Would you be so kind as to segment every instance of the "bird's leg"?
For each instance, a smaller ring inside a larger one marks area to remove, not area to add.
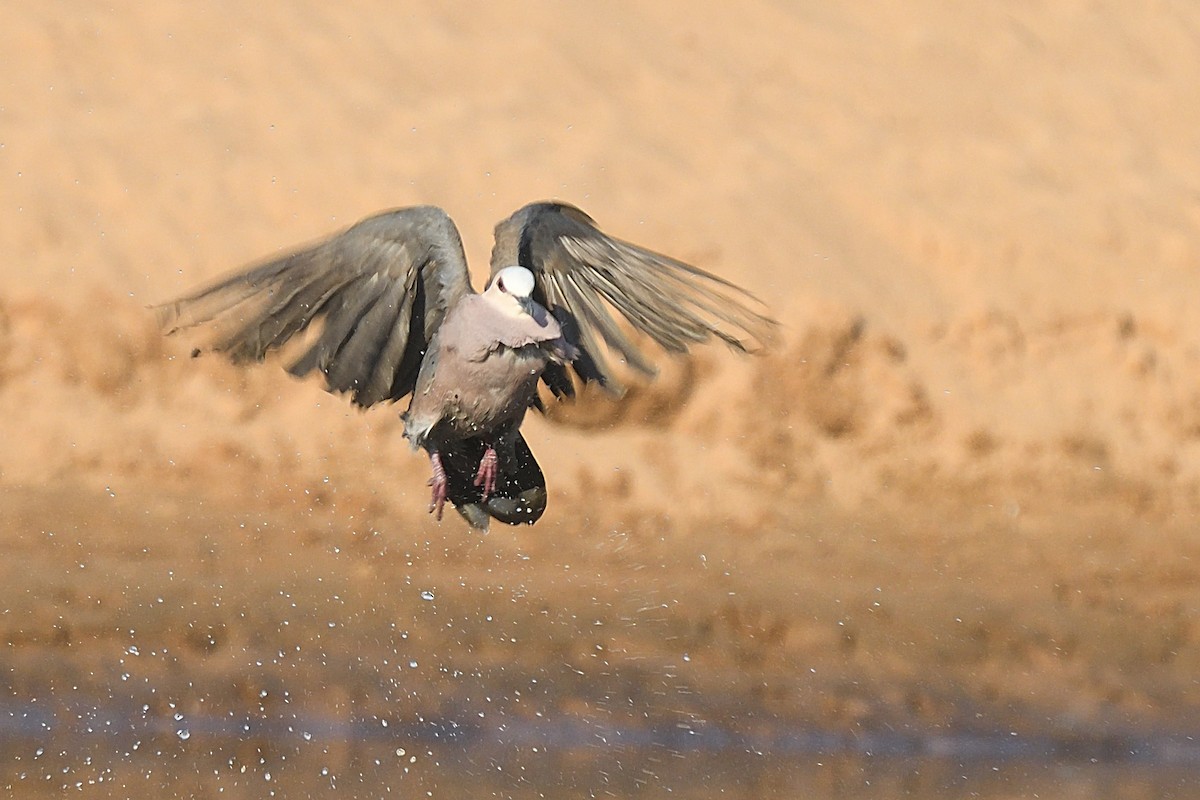
[[[498,475],[498,460],[496,450],[489,444],[480,462],[478,471],[473,483],[474,486],[483,488],[481,501],[485,501],[491,496],[495,489]]]
[[[432,476],[427,485],[432,487],[430,509],[430,513],[436,513],[436,519],[440,522],[443,516],[443,510],[447,495],[447,478],[438,452],[435,450],[430,452],[430,459],[432,470]]]

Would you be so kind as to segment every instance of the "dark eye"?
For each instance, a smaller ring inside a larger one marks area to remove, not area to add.
[[[502,278],[498,278],[497,283],[497,288],[502,292],[507,293],[505,288],[504,283]]]

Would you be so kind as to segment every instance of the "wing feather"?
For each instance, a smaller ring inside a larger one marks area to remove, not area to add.
[[[638,372],[650,377],[656,372],[652,362],[628,336],[610,310],[616,310],[625,323],[671,353],[687,353],[691,347],[717,337],[737,351],[751,352],[763,349],[774,341],[777,323],[767,315],[760,301],[729,281],[688,264],[607,235],[583,211],[561,202],[541,202],[525,206],[497,226],[491,266],[493,276],[503,267],[518,264],[534,272],[536,283],[535,298],[549,309],[564,326],[564,334],[579,346],[580,354],[571,367],[583,382],[596,381],[615,393],[621,391],[615,372],[604,351],[610,351]],[[547,371],[546,380],[554,394],[570,396],[562,371]]]
[[[353,392],[356,402],[360,401],[360,396],[374,371],[379,356],[396,322],[405,289],[404,284],[398,281],[383,282],[375,274],[367,282],[372,285],[369,300],[354,313],[355,323],[351,331],[325,373],[331,390],[342,392]]]
[[[218,330],[213,348],[236,361],[260,360],[319,320],[322,327],[307,351],[288,368],[298,377],[317,369],[324,374],[330,391],[351,393],[353,401],[363,407],[387,400],[399,400],[411,391],[428,342],[457,298],[472,291],[460,235],[443,210],[426,206],[393,210],[372,216],[325,240],[242,271],[197,292],[156,308],[160,323],[168,333],[210,323]]]
[[[632,366],[644,374],[651,375],[656,372],[655,368],[640,352],[622,331],[601,300],[606,294],[602,289],[600,293],[591,290],[595,288],[581,281],[577,275],[568,274],[563,277],[570,288],[566,295],[570,300],[573,307],[579,308],[584,319],[593,327],[597,329],[604,340]],[[627,314],[636,324],[639,320]]]
[[[306,283],[298,283],[288,291],[280,291],[280,301],[255,309],[255,303],[247,302],[242,316],[243,326],[223,337],[216,345],[214,349],[227,354],[235,363],[261,360],[270,349],[278,347],[305,328],[337,293],[343,298],[362,288],[360,280],[339,275],[325,275]]]

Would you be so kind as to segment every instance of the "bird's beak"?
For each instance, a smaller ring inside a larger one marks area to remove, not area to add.
[[[517,297],[516,300],[523,311],[530,316],[535,316],[536,303],[532,297]]]

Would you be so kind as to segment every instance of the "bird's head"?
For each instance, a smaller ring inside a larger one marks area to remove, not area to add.
[[[484,293],[495,303],[509,313],[516,315],[522,313],[536,317],[541,308],[532,297],[535,286],[534,276],[530,270],[520,266],[508,266],[497,272]]]

